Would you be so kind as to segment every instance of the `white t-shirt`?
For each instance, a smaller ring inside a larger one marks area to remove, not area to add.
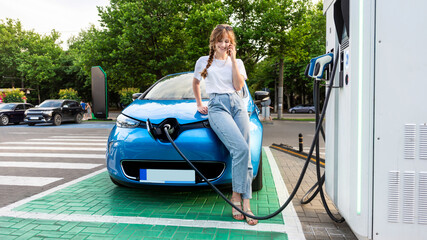
[[[226,60],[220,60],[214,59],[211,65],[207,70],[206,85],[206,94],[215,93],[232,93],[236,91],[234,88],[232,81],[232,65],[231,58],[228,56]],[[200,81],[202,80],[201,73],[206,67],[209,56],[203,56],[198,59],[195,66],[194,77]],[[245,68],[243,63],[241,59],[236,59],[237,66],[241,75],[242,75],[245,81],[247,78]]]

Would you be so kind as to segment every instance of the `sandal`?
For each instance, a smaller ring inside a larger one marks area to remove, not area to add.
[[[238,220],[242,220],[244,219],[244,215],[239,212],[240,211],[235,210],[235,208],[232,208],[232,214],[234,219]],[[240,207],[240,209],[242,209],[242,205],[241,202],[232,202],[236,207]]]
[[[258,220],[256,219],[255,219],[248,217],[245,216],[246,221],[248,224],[249,225],[253,226],[257,224],[258,224]],[[252,211],[250,210],[252,209],[249,209],[245,210],[245,212],[251,215],[254,215]]]

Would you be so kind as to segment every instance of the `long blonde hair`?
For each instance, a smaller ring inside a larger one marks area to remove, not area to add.
[[[215,52],[215,44],[221,40],[222,38],[223,40],[224,35],[227,34],[229,39],[230,39],[230,44],[236,46],[236,42],[234,33],[232,27],[226,24],[218,24],[212,32],[210,36],[210,42],[209,46],[210,46],[209,58],[207,64],[205,68],[201,73],[202,78],[206,78],[207,74],[207,69],[211,66]]]

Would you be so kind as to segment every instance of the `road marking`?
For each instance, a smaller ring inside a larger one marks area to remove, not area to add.
[[[82,144],[83,143],[63,142],[43,142],[37,141],[39,142],[4,142],[0,143],[1,144],[20,145],[63,145],[72,146],[70,145],[77,146],[81,146]],[[85,146],[106,146],[106,143],[84,143]]]
[[[65,150],[88,151],[100,151],[105,152],[106,150],[106,148],[95,148],[77,147],[39,147],[21,146],[0,146],[0,149],[11,150]]]
[[[58,158],[83,158],[81,159],[88,158],[92,158],[101,159],[105,158],[105,154],[69,154],[49,153],[8,153],[0,152],[0,157],[28,157],[32,158],[37,157]]]
[[[32,168],[44,168],[65,169],[91,169],[103,165],[101,164],[79,163],[74,163],[52,162],[24,162],[4,161],[0,161],[0,167],[11,167]]]
[[[282,177],[273,155],[269,147],[265,146],[263,148],[267,156],[268,161],[270,166],[277,193],[279,200],[279,205],[282,206],[289,197],[289,193],[285,183]],[[293,205],[292,200],[290,202],[283,212],[282,211],[283,220],[286,226],[295,231],[290,232],[286,232],[290,239],[305,239],[301,223]]]
[[[69,142],[67,141],[76,142],[74,141],[83,142],[107,142],[107,138],[103,139],[81,139],[83,138],[75,139],[68,139],[60,138],[56,139],[50,138],[43,138],[41,139],[27,139],[30,141],[64,141]]]
[[[36,186],[41,187],[59,180],[64,179],[62,178],[41,177],[30,177],[10,176],[0,176],[0,185],[21,186]]]
[[[75,135],[67,135],[63,136],[51,136],[48,138],[65,138],[69,139],[78,138],[83,138],[88,139],[86,138],[93,139],[104,139],[104,140],[108,139],[108,136],[91,136]]]

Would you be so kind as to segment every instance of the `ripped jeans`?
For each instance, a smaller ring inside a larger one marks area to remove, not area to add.
[[[253,170],[251,162],[249,143],[250,138],[249,119],[247,111],[241,98],[237,93],[227,93],[223,94],[211,93],[208,105],[208,118],[211,127],[218,137],[229,151],[232,159],[232,189],[234,192],[241,193],[243,199],[252,199],[252,190]]]

